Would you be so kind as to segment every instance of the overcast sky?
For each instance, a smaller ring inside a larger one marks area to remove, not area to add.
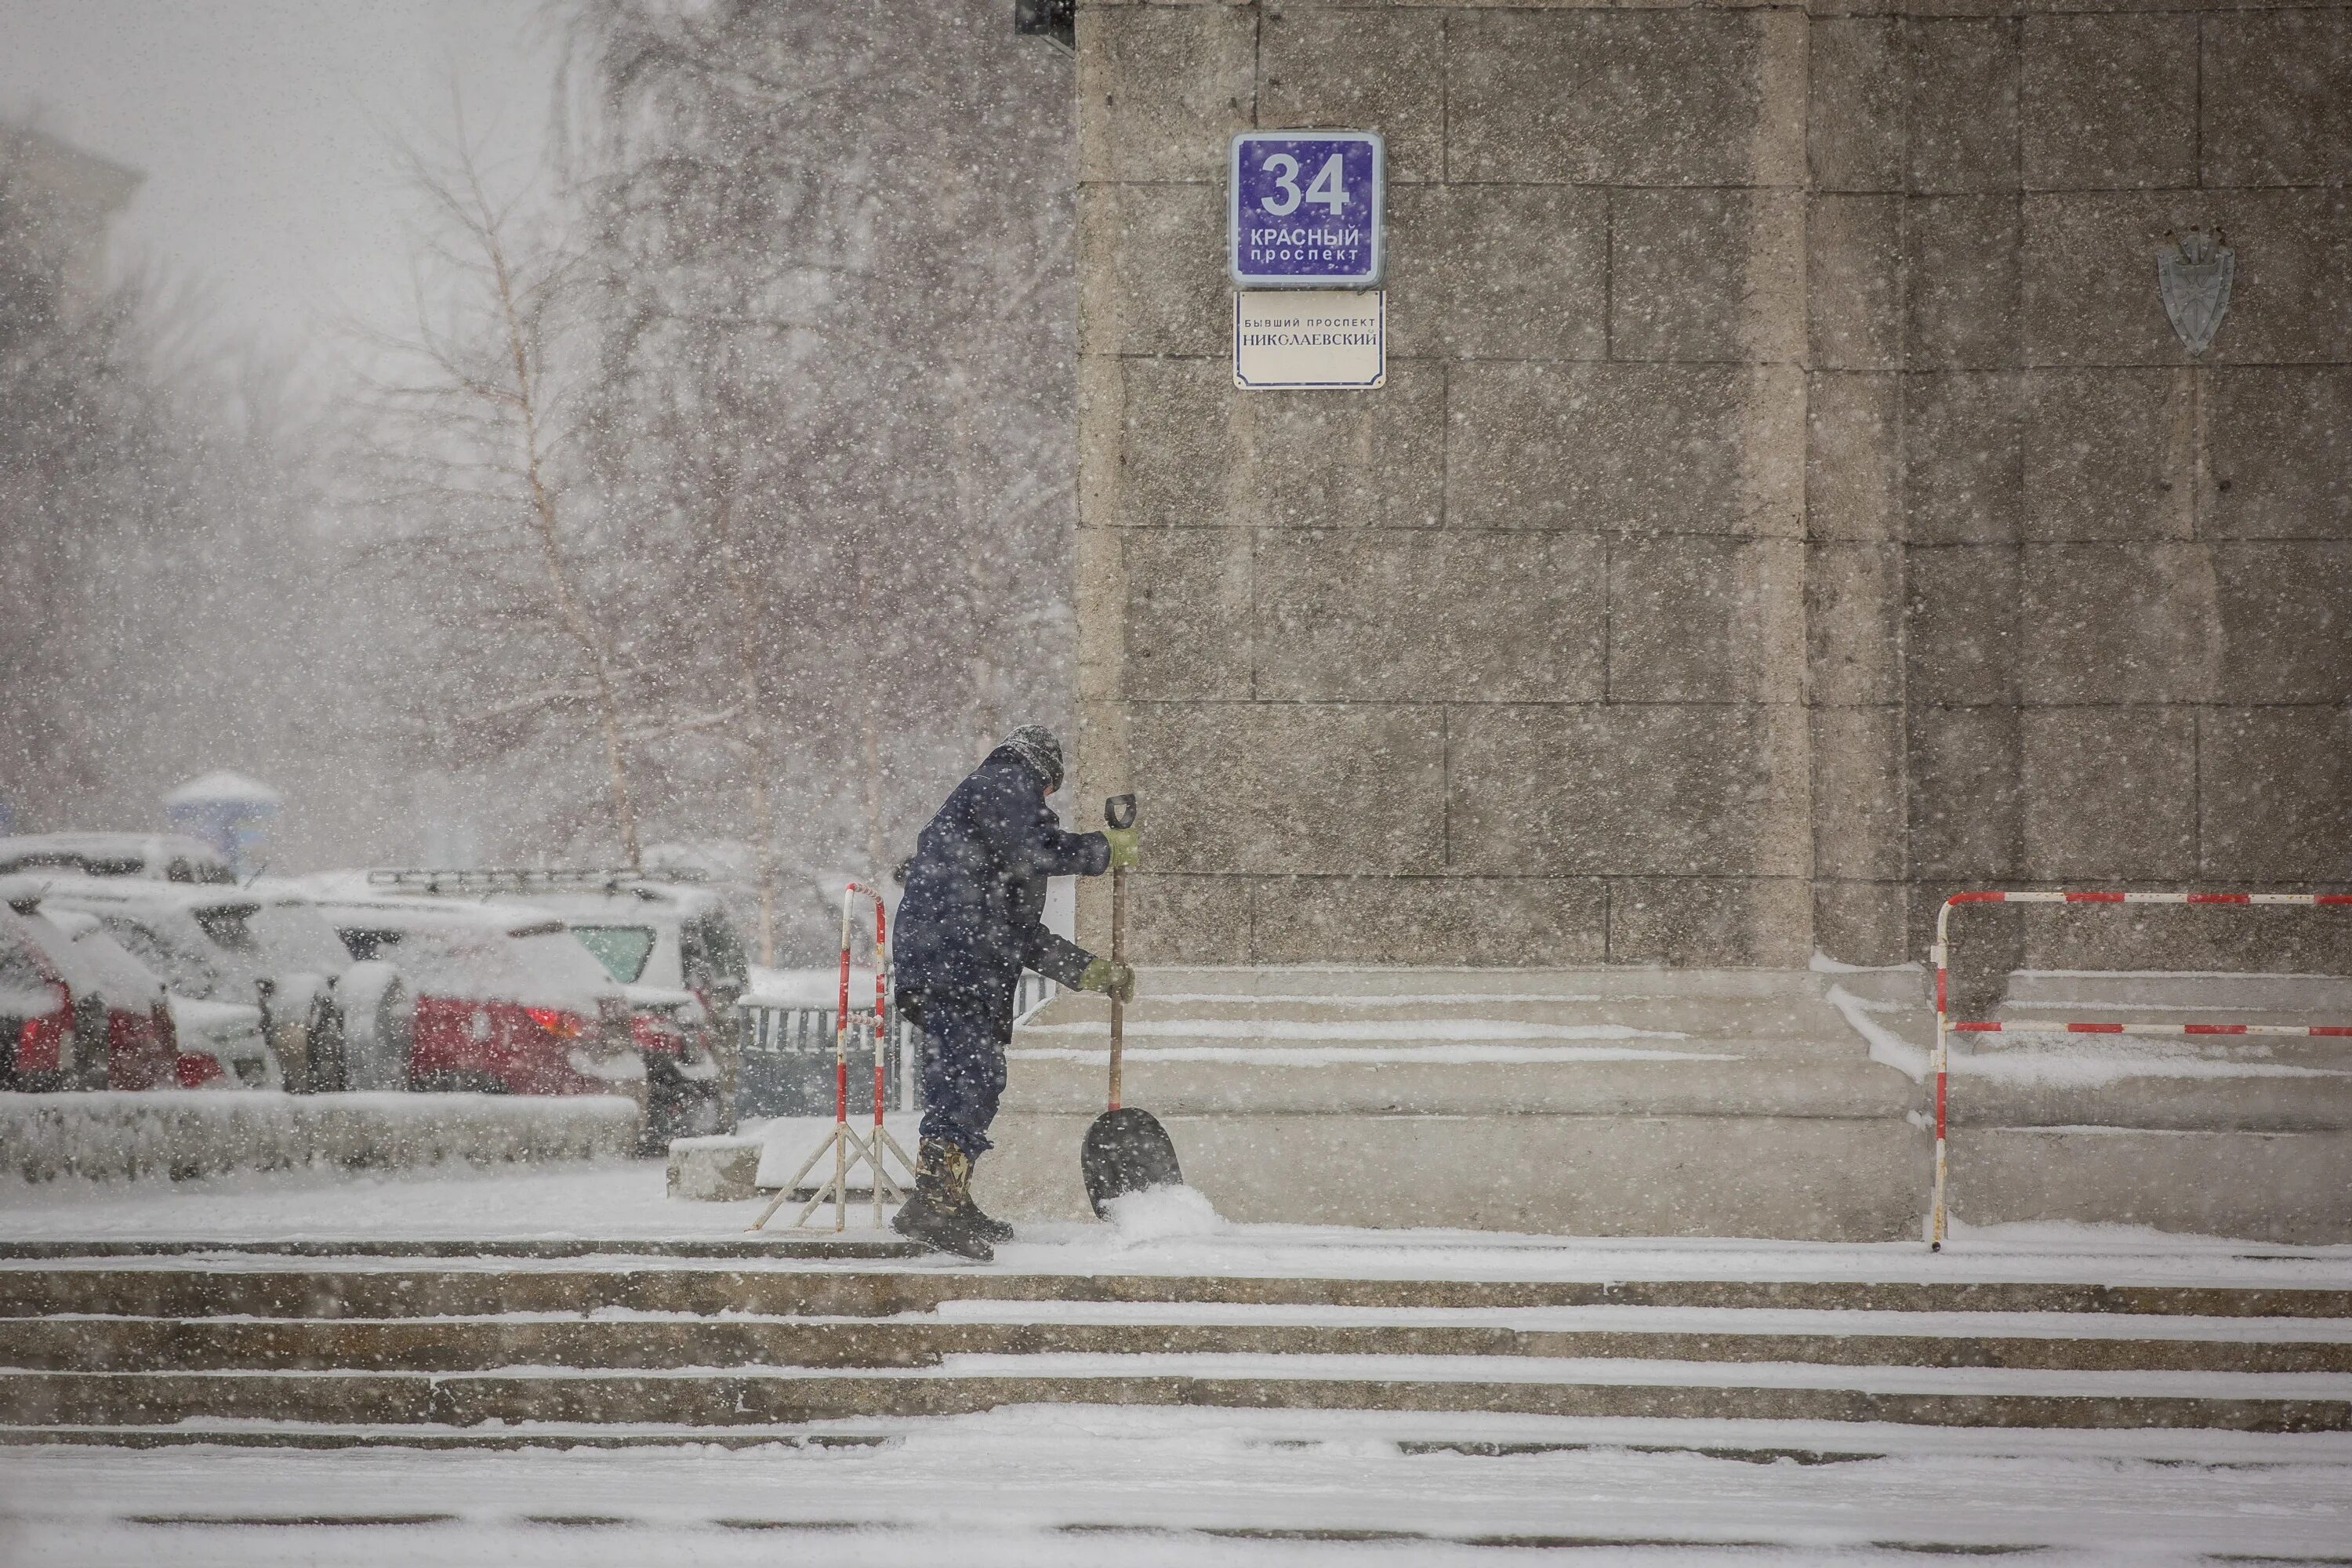
[[[403,218],[414,209],[401,189],[394,142],[446,136],[454,78],[474,134],[520,164],[543,148],[556,50],[537,0],[0,0],[0,115],[26,121],[143,173],[145,181],[116,230],[118,255],[157,262],[171,277],[202,282],[230,316],[294,348],[315,347],[340,311],[398,326],[408,279]]]

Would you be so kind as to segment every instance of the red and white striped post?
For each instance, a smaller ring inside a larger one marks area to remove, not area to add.
[[[835,1231],[845,1230],[848,1176],[861,1160],[870,1167],[874,1225],[880,1228],[885,1201],[904,1201],[905,1188],[888,1175],[882,1155],[887,1147],[911,1173],[913,1163],[885,1129],[885,1053],[888,1047],[888,954],[887,906],[879,890],[853,881],[845,888],[841,929],[836,1014],[835,1129],[750,1227],[759,1231],[828,1151],[834,1154],[835,1171],[831,1183],[813,1195],[793,1223],[800,1229],[814,1211],[830,1198],[835,1206]],[[860,1016],[869,1020],[871,1028],[874,1118],[871,1140],[863,1139],[848,1126],[846,1113],[847,1050],[852,1026]],[[856,900],[862,895],[874,902],[875,1002],[871,1015],[854,1014],[850,1006],[851,963],[856,928]]]
[[[835,1201],[835,1231],[845,1228],[846,1174],[849,1135],[846,1120],[846,1048],[853,1018],[850,1006],[851,963],[855,900],[860,886],[851,881],[845,889],[841,925],[838,992],[836,1014],[835,1131],[833,1142],[835,1163],[834,1191]]]
[[[2297,894],[2229,892],[2023,891],[1976,890],[1953,893],[1939,907],[1931,959],[1935,968],[1936,1040],[1931,1063],[1935,1079],[1935,1163],[1930,1249],[1939,1251],[1947,1235],[1947,1119],[1949,1034],[2056,1033],[2159,1036],[2285,1036],[2304,1037],[2352,1037],[2352,1025],[2250,1025],[2142,1024],[2104,1021],[2017,1020],[1951,1021],[1948,1017],[1948,919],[1955,905],[1982,903],[2021,903],[2108,905],[2352,907],[2352,894]]]
[[[887,903],[878,889],[852,882],[845,890],[840,982],[844,1018],[847,1016],[846,1003],[850,975],[850,900],[860,893],[873,900],[875,1001],[870,1019],[873,1085],[873,1124],[866,1149],[872,1173],[873,1223],[877,1229],[881,1226],[885,1196],[904,1197],[898,1185],[887,1177],[881,1153],[886,1146],[898,1154],[902,1165],[911,1172],[912,1163],[887,1131],[884,1121],[886,1103],[886,1056],[890,1037],[887,986],[889,971]]]

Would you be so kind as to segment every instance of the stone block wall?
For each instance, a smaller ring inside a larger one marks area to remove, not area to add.
[[[1815,16],[1811,26],[1813,203],[1867,206],[1875,222],[1814,223],[1811,475],[1847,468],[1837,490],[1809,494],[1816,551],[1810,607],[1857,635],[1874,613],[1898,625],[1903,794],[1898,875],[1855,883],[1822,858],[1815,893],[1819,940],[1832,952],[1885,959],[1920,952],[1942,894],[1962,885],[2337,888],[2352,879],[2352,578],[2346,375],[2352,357],[2352,208],[2347,202],[2352,35],[2342,8],[2149,10],[2000,5],[2008,15]],[[2343,963],[2352,945],[2272,915],[2104,923],[2079,915],[1998,921],[2009,960],[2042,963]],[[2171,236],[2217,226],[2237,255],[2232,308],[2210,352],[2192,361],[2168,324],[2155,286],[2155,256]],[[1891,511],[1899,563],[1864,592],[1821,557],[1828,537],[1862,532],[1844,497],[1857,464],[1901,497]],[[1816,747],[1816,776],[1858,783],[1815,795],[1820,820],[1852,820],[1869,805],[1864,767],[1830,763]],[[1824,336],[1823,279],[1861,279],[1851,303],[1880,327]],[[1815,626],[1813,700],[1835,701],[1821,655],[1841,634]],[[1836,421],[1817,396],[1835,377],[1843,403],[1870,416]]]
[[[1643,7],[1398,0],[1100,0],[1079,8],[1079,799],[1134,786],[1148,814],[1133,940],[1147,961],[1800,963],[1817,947],[1856,963],[1915,956],[1943,891],[1981,882],[2352,883],[2352,15],[2336,6],[2181,12],[2008,4]],[[1390,381],[1373,393],[1240,393],[1232,387],[1223,238],[1226,139],[1240,128],[1369,126],[1389,141]],[[2156,297],[2155,249],[2169,232],[2219,225],[2239,254],[2236,300],[2213,351],[2191,363]],[[1099,935],[1103,890],[1088,885],[1080,921]]]

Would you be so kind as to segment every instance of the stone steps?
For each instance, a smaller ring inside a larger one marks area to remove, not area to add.
[[[19,1258],[0,1264],[0,1439],[97,1442],[108,1432],[269,1431],[325,1446],[375,1441],[406,1427],[435,1442],[525,1441],[538,1425],[635,1438],[647,1432],[788,1428],[1045,1403],[2094,1428],[2209,1428],[2275,1433],[2352,1430],[2352,1287],[2260,1284],[2261,1270],[2212,1283],[2110,1284],[2060,1279],[1760,1279],[1734,1276],[1586,1279],[1052,1272],[943,1268],[847,1256],[831,1259],[415,1258],[352,1248],[331,1260],[277,1254]]]
[[[214,1423],[200,1419],[169,1426],[92,1424],[0,1427],[0,1446],[64,1445],[129,1449],[148,1449],[190,1446],[319,1450],[362,1449],[471,1450],[677,1448],[681,1446],[728,1448],[779,1447],[814,1449],[890,1447],[900,1443],[897,1436],[850,1430],[816,1430],[803,1423],[782,1425],[749,1423],[729,1427],[638,1426],[626,1429],[597,1425],[543,1423],[522,1428],[436,1426],[427,1422],[382,1425],[278,1422]]]
[[[1851,1042],[1843,1060],[1793,1051],[1776,1057],[1745,1053],[1746,1042],[1626,1041],[1539,1047],[1497,1046],[1488,1060],[1333,1059],[1320,1064],[1282,1060],[1273,1048],[1255,1053],[1270,1060],[1252,1060],[1227,1047],[1212,1062],[1172,1059],[1149,1047],[1126,1054],[1123,1066],[1127,1099],[1166,1115],[1348,1115],[1379,1114],[1718,1117],[1732,1113],[1831,1120],[1900,1119],[1915,1097],[1915,1087],[1901,1076],[1860,1060]],[[1108,1047],[1081,1061],[1045,1059],[1024,1037],[1009,1062],[1008,1099],[1017,1090],[1016,1114],[1091,1114],[1102,1110]],[[1570,1060],[1512,1059],[1503,1052],[1555,1053]],[[1622,1059],[1651,1052],[1659,1059]]]
[[[1622,1028],[1710,1036],[1748,1035],[1761,1038],[1808,1038],[1815,1025],[1814,998],[1801,991],[1761,996],[1681,995],[1663,986],[1652,992],[1612,995],[1570,992],[1517,995],[1422,992],[1400,998],[1338,994],[1313,1001],[1301,994],[1271,1001],[1201,993],[1172,998],[1142,994],[1126,1010],[1132,1035],[1145,1040],[1199,1026],[1212,1037],[1233,1038],[1239,1025],[1257,1026],[1267,1036],[1408,1038],[1418,1026],[1438,1036],[1474,1023],[1510,1028]],[[1024,1028],[1098,1033],[1108,1028],[1108,1006],[1104,999],[1084,993],[1064,993],[1023,1021]]]
[[[370,1258],[570,1259],[638,1256],[672,1259],[829,1258],[874,1260],[918,1258],[927,1250],[919,1244],[898,1239],[798,1236],[766,1230],[740,1239],[618,1237],[595,1239],[529,1237],[464,1240],[434,1238],[282,1239],[131,1238],[88,1241],[0,1240],[0,1268],[10,1260],[143,1258],[234,1254],[243,1259],[265,1258],[297,1259]]]
[[[0,1372],[0,1426],[163,1425],[193,1419],[473,1426],[526,1422],[657,1423],[699,1426],[971,1414],[1013,1404],[1214,1405],[1240,1408],[1333,1408],[1693,1419],[1753,1419],[2048,1427],[2182,1427],[2291,1432],[2352,1430],[2352,1375],[2326,1373],[1995,1372],[1985,1369],[1836,1369],[1855,1375],[1841,1380],[1822,1368],[1773,1363],[1769,1379],[1726,1363],[1530,1360],[1506,1368],[1496,1357],[1088,1356],[1076,1368],[1036,1355],[957,1358],[936,1369],[816,1371],[800,1368],[693,1369],[670,1372],[502,1370],[475,1373],[113,1373]],[[2010,1381],[1990,1392],[1967,1385],[1999,1376]]]
[[[1474,1356],[2103,1371],[2134,1370],[2352,1373],[2352,1321],[2322,1339],[2296,1332],[2294,1321],[2251,1319],[2231,1323],[2227,1337],[2139,1338],[2130,1324],[2103,1325],[2103,1332],[1985,1331],[1960,1317],[1916,1332],[1890,1324],[1867,1332],[1824,1323],[1810,1331],[1751,1328],[1718,1309],[1685,1312],[1674,1326],[1531,1328],[1488,1321],[1510,1310],[1473,1310],[1448,1324],[1361,1320],[1412,1315],[1381,1309],[1348,1323],[1161,1321],[1147,1310],[1125,1321],[1022,1321],[1022,1310],[1051,1304],[1005,1301],[1006,1321],[697,1318],[599,1321],[519,1317],[295,1320],[37,1319],[0,1321],[0,1366],[32,1372],[352,1371],[456,1373],[518,1366],[644,1370],[765,1366],[857,1369],[939,1366],[954,1356],[1063,1354],[1124,1356],[1179,1354]]]
[[[238,1316],[281,1320],[460,1318],[530,1312],[584,1315],[601,1310],[772,1316],[882,1318],[938,1311],[951,1303],[1024,1301],[1238,1305],[1441,1310],[1593,1307],[1794,1310],[2106,1314],[2116,1316],[2352,1320],[2352,1289],[2140,1284],[1968,1279],[1960,1268],[1947,1280],[1741,1278],[1493,1279],[1154,1273],[1050,1273],[947,1267],[730,1268],[683,1261],[676,1268],[581,1265],[424,1268],[395,1257],[376,1265],[261,1267],[226,1258],[131,1267],[105,1258],[81,1266],[0,1265],[0,1322],[61,1315],[178,1320]]]
[[[1251,1220],[1381,1226],[1456,1226],[1584,1235],[1750,1235],[1863,1241],[1917,1234],[1927,1150],[1907,1117],[1920,1098],[1912,1079],[1879,1063],[1827,998],[1825,978],[1799,971],[1509,971],[1168,968],[1150,971],[1129,1019],[1124,1098],[1169,1121],[1188,1175],[1227,1215]],[[1088,1212],[1070,1151],[1103,1102],[1108,1007],[1100,997],[1065,993],[1022,1022],[1013,1042],[996,1152],[980,1164],[981,1201],[1008,1214],[1076,1218]]]
[[[1920,971],[1582,970],[1522,971],[1168,968],[1150,971],[1129,1018],[1124,1097],[1168,1123],[1189,1178],[1227,1215],[1248,1221],[1391,1227],[1456,1226],[1591,1236],[1749,1236],[1837,1242],[1918,1237],[1929,1200],[1931,1089],[1922,1081],[1935,1031]],[[2127,1224],[2295,1243],[2352,1241],[2352,1041],[1971,1036],[1954,1042],[1952,1212],[1969,1224],[2053,1220]],[[1108,1041],[1108,1005],[1097,996],[1064,994],[1023,1022],[1013,1043],[996,1151],[979,1165],[982,1203],[1013,1215],[1079,1219],[1088,1213],[1071,1151],[1102,1102]],[[2291,977],[2013,976],[2008,1011],[2137,1000],[2152,1017],[2221,1017],[2180,1007],[2311,1009],[2336,994]]]
[[[1417,1005],[1434,999],[1572,1001],[1659,997],[1752,1000],[1807,996],[1820,977],[1803,970],[1675,968],[1624,965],[1576,969],[1372,965],[1174,965],[1150,967],[1136,1005],[1182,1005],[1244,999],[1273,1005],[1294,1001]],[[1099,1006],[1099,1000],[1084,994],[1065,992],[1054,1003]]]

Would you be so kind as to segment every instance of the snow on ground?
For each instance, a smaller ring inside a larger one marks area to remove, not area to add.
[[[176,1168],[207,1173],[307,1166],[396,1167],[462,1162],[481,1164],[615,1154],[636,1142],[639,1110],[625,1098],[379,1092],[298,1095],[269,1089],[172,1089],[79,1091],[69,1094],[0,1094],[0,1177],[39,1182],[68,1171],[87,1179],[157,1175]]]
[[[1448,1017],[1423,1019],[1348,1021],[1232,1019],[1186,1019],[1127,1022],[1123,1026],[1123,1037],[1227,1038],[1245,1041],[1385,1040],[1416,1044],[1452,1041],[1687,1038],[1685,1033],[1615,1024],[1561,1025],[1499,1019]],[[1029,1024],[1023,1026],[1024,1037],[1059,1035],[1108,1037],[1108,1021],[1083,1020],[1059,1024]]]
[[[0,1185],[0,1240],[166,1238],[310,1240],[326,1238],[700,1237],[740,1234],[756,1206],[670,1201],[661,1162],[557,1163],[495,1171],[459,1166],[406,1173],[313,1171],[247,1173],[180,1183],[161,1180]]]
[[[1154,1564],[1450,1563],[1562,1558],[1579,1564],[1928,1561],[1901,1548],[2046,1549],[2036,1564],[2336,1558],[2352,1537],[2352,1444],[2342,1438],[2197,1433],[1969,1432],[1827,1424],[1643,1421],[1392,1413],[1030,1406],[969,1416],[858,1422],[887,1446],[729,1450],[703,1447],[499,1452],[25,1448],[0,1451],[0,1561],[49,1565],[373,1563],[755,1563]],[[1808,1464],[1770,1453],[1875,1451],[1873,1456]],[[1517,1545],[1507,1558],[1472,1542]],[[1712,1442],[1740,1457],[1688,1451]]]
[[[1266,1067],[1321,1067],[1346,1064],[1413,1063],[1448,1065],[1500,1065],[1545,1062],[1728,1061],[1740,1059],[1732,1054],[1616,1047],[1539,1046],[1501,1044],[1446,1043],[1382,1047],[1318,1046],[1292,1047],[1256,1046],[1125,1046],[1122,1054],[1130,1062],[1206,1062]],[[1098,1048],[1081,1047],[1014,1047],[1006,1052],[1014,1060],[1057,1060],[1096,1065],[1108,1064],[1108,1046]]]
[[[2110,1084],[2138,1077],[2230,1079],[2284,1077],[2331,1079],[2347,1076],[2347,1070],[2244,1059],[2214,1041],[2142,1037],[2095,1036],[2026,1031],[2000,1036],[1998,1047],[1984,1043],[1989,1037],[1959,1036],[1954,1040],[1948,1066],[1952,1077],[2021,1085],[2086,1087]],[[1873,1015],[1916,1010],[1910,1004],[1868,1000],[1832,984],[1825,996],[1868,1045],[1870,1058],[1923,1082],[1932,1069],[1932,1048],[1906,1038]]]
[[[757,1174],[758,1184],[774,1188],[801,1176],[799,1186],[822,1185],[834,1175],[834,1163],[829,1154],[812,1168],[807,1163],[823,1150],[837,1124],[832,1117],[779,1117],[742,1121],[738,1135],[761,1140],[764,1145]],[[885,1110],[885,1132],[898,1144],[898,1155],[884,1151],[885,1166],[894,1183],[912,1179],[908,1160],[919,1145],[920,1112]],[[870,1169],[860,1166],[849,1171],[851,1188],[870,1191]],[[861,1116],[851,1115],[850,1125],[862,1141],[871,1135],[871,1110]]]
[[[2299,1247],[2182,1236],[2139,1227],[2066,1225],[1955,1226],[1943,1255],[1932,1255],[1917,1241],[1846,1244],[1741,1238],[1571,1237],[1450,1229],[1384,1230],[1218,1222],[1210,1193],[1183,1225],[1155,1212],[1128,1226],[1074,1220],[1029,1222],[1017,1241],[998,1248],[995,1269],[1015,1272],[1594,1280],[1672,1279],[2095,1281],[2115,1284],[2228,1283],[2352,1288],[2352,1246]],[[660,1161],[617,1161],[514,1167],[453,1167],[404,1173],[310,1170],[249,1173],[184,1182],[0,1184],[0,1240],[649,1239],[738,1239],[764,1201],[704,1203],[668,1199]],[[846,1237],[874,1239],[869,1210],[852,1203]],[[971,1268],[960,1260],[925,1259],[861,1267]],[[786,1214],[764,1234],[783,1237]]]

